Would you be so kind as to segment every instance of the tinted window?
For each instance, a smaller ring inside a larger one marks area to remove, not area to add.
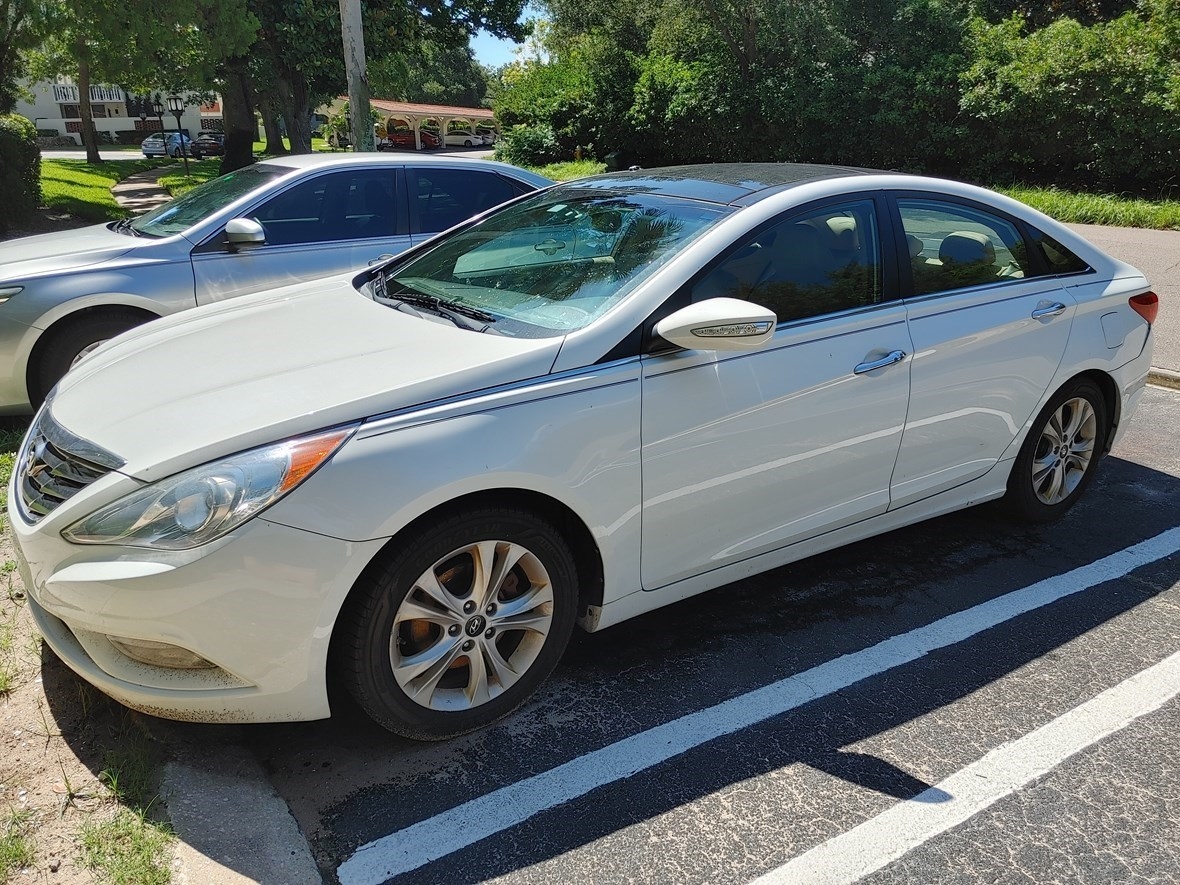
[[[251,215],[264,227],[268,245],[296,244],[362,238],[391,237],[395,235],[396,208],[393,173],[388,170],[353,170],[321,175],[299,183],[264,203]]]
[[[793,216],[754,237],[693,287],[693,301],[722,296],[744,299],[773,310],[780,323],[873,304],[881,301],[881,249],[873,202],[866,200],[841,204]]]
[[[1089,270],[1089,265],[1075,254],[1050,237],[1038,231],[1030,229],[1034,245],[1041,252],[1052,274],[1067,274],[1083,272]]]
[[[1027,246],[1013,224],[993,214],[971,207],[934,200],[898,200],[898,206],[906,238],[915,296],[1017,279],[1030,275]]]
[[[411,185],[411,213],[416,207],[416,222],[412,219],[413,233],[438,233],[518,195],[507,180],[493,173],[458,169],[419,169],[408,168],[407,172]]]

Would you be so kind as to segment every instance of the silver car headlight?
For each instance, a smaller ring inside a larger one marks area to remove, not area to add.
[[[355,425],[305,436],[245,452],[217,462],[198,467],[146,486],[88,515],[62,532],[65,539],[78,544],[108,544],[174,550],[194,548],[223,536],[286,495],[322,465],[352,435]]]

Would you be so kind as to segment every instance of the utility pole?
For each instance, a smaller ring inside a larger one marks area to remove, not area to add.
[[[339,0],[341,18],[343,46],[349,99],[351,140],[354,151],[375,151],[375,142],[370,110],[369,92],[366,74],[366,61],[360,0]]]

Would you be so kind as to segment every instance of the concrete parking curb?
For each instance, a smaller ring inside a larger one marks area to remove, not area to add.
[[[1180,389],[1180,373],[1166,369],[1152,367],[1149,372],[1148,381],[1153,384],[1174,389]]]
[[[276,793],[258,762],[243,747],[221,744],[203,751],[194,748],[182,762],[170,762],[165,769],[162,793],[178,841],[174,861],[174,881],[180,885],[244,885],[251,882],[266,885],[322,885],[323,878],[316,865],[309,848],[285,801]]]

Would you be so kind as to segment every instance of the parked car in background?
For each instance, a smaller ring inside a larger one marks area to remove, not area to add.
[[[484,142],[482,137],[473,133],[467,132],[451,132],[446,134],[443,140],[446,146],[477,147],[482,146]]]
[[[408,129],[387,130],[385,139],[377,139],[377,150],[388,150],[393,148],[410,149],[417,149],[414,132]],[[436,134],[428,130],[420,130],[419,135],[423,149],[432,149],[440,146],[440,142]]]
[[[163,134],[157,133],[149,136],[141,142],[141,150],[145,157],[157,156],[180,157],[185,154],[198,160],[202,155],[197,147],[189,136],[183,133],[172,132]]]
[[[487,128],[477,128],[475,133],[482,138],[485,145],[495,145],[497,138],[497,134],[494,130]]]
[[[382,265],[153,322],[98,351],[64,379],[25,437],[13,476],[7,511],[30,610],[47,644],[83,678],[132,708],[189,721],[278,721],[329,716],[329,683],[343,685],[376,722],[409,738],[445,739],[506,716],[535,692],[562,655],[576,622],[592,632],[752,574],[986,500],[1002,499],[1015,516],[1040,523],[1061,517],[1078,499],[1126,428],[1146,387],[1158,300],[1141,274],[1035,210],[982,188],[923,177],[808,165],[743,164],[649,170],[583,179],[520,198]]]
[[[20,413],[39,403],[68,368],[106,340],[141,323],[200,304],[344,271],[401,251],[477,213],[552,182],[525,170],[488,162],[426,157],[320,154],[269,159],[209,182],[137,219],[0,242],[0,413]]]
[[[203,157],[224,155],[224,135],[219,133],[203,132],[194,140],[193,144],[194,154]]]

